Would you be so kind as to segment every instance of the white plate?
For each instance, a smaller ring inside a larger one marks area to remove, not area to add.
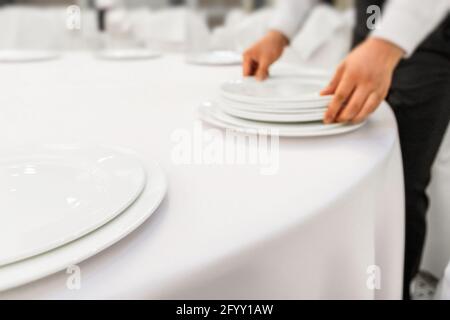
[[[98,58],[108,60],[139,60],[154,59],[160,57],[161,53],[150,50],[144,49],[106,49],[101,51],[97,54]]]
[[[277,75],[290,76],[298,76],[312,78],[320,79],[324,81],[329,82],[332,78],[335,72],[335,68],[328,69],[309,67],[296,64],[282,62],[278,61],[271,66],[271,74]]]
[[[279,123],[273,122],[253,121],[235,117],[230,115],[226,113],[220,108],[218,104],[214,102],[209,101],[202,104],[200,108],[204,110],[200,113],[207,113],[217,119],[230,124],[246,128],[267,129],[267,128],[276,130],[291,131],[309,131],[307,132],[314,131],[326,130],[339,127],[345,126],[346,125],[341,123],[327,124],[327,125],[320,121],[304,123]]]
[[[202,105],[199,109],[199,115],[202,120],[218,127],[242,132],[247,134],[258,133],[272,135],[277,135],[283,137],[306,137],[325,136],[341,134],[353,131],[363,126],[366,122],[354,125],[338,124],[325,125],[319,122],[314,123],[292,124],[286,124],[268,123],[251,121],[235,118],[224,113],[216,108],[206,105]]]
[[[215,65],[219,66],[232,65],[238,65],[242,64],[242,55],[236,52],[232,51],[207,51],[209,52],[194,53],[187,55],[186,60],[187,63],[199,65]]]
[[[37,256],[5,266],[0,268],[0,291],[10,289],[39,279],[65,269],[70,265],[77,264],[93,256],[117,242],[133,231],[155,212],[165,195],[167,190],[167,180],[164,173],[157,163],[150,161],[146,161],[145,167],[148,177],[148,182],[139,198],[125,211],[109,222],[93,232],[63,246]]]
[[[9,62],[33,62],[50,60],[58,58],[59,54],[53,51],[37,50],[28,50],[22,49],[24,50],[0,50],[0,62],[8,63]]]
[[[249,103],[241,102],[230,99],[221,96],[221,101],[234,108],[247,111],[260,112],[280,113],[284,114],[286,113],[290,114],[295,113],[308,113],[321,111],[325,111],[327,108],[331,99],[320,101],[310,101],[294,103],[275,103],[267,104]]]
[[[305,122],[318,121],[323,119],[324,115],[324,111],[316,111],[308,113],[294,113],[290,114],[276,113],[264,112],[248,111],[244,110],[236,109],[224,103],[217,102],[218,107],[228,114],[237,117],[245,119],[257,121],[274,122],[282,122],[286,123]]]
[[[331,96],[320,96],[320,92],[328,83],[318,79],[310,79],[305,77],[293,76],[274,76],[264,81],[257,81],[254,77],[250,77],[232,81],[225,82],[220,88],[222,95],[227,98],[242,102],[255,103],[279,103],[292,102],[296,103],[302,101],[329,101]]]
[[[146,175],[140,161],[128,154],[120,153],[115,150],[103,147],[47,145],[48,146],[32,146],[25,148],[0,152],[0,266],[30,257],[68,243],[94,230],[104,224],[127,208],[141,193],[145,185]]]

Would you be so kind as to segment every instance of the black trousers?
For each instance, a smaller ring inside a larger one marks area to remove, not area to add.
[[[426,50],[417,52],[410,59],[402,61],[395,72],[391,89],[387,99],[395,114],[397,121],[403,160],[405,187],[406,214],[404,278],[404,286],[403,291],[404,299],[409,299],[409,286],[411,281],[417,273],[420,264],[426,232],[426,214],[428,207],[428,198],[425,192],[431,178],[431,168],[447,128],[450,117],[450,54]]]
[[[409,288],[411,281],[417,273],[419,268],[426,234],[426,213],[428,209],[428,201],[426,190],[431,178],[431,168],[440,146],[450,119],[450,14],[441,23],[419,46],[411,57],[401,62],[394,73],[393,82],[387,100],[395,114],[398,126],[403,162],[404,174],[406,210],[404,276],[403,295],[405,299],[409,299]],[[362,42],[370,33],[366,24],[368,16],[366,8],[370,5],[377,5],[384,9],[385,0],[356,0],[356,22],[353,39],[354,47]],[[425,5],[433,5],[432,1]]]

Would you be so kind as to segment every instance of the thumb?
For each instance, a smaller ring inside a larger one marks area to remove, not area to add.
[[[342,63],[337,69],[332,79],[328,85],[320,92],[320,95],[329,95],[334,94],[341,79],[344,72],[344,66]]]

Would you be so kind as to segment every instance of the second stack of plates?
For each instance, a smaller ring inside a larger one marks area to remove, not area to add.
[[[220,88],[220,95],[217,99],[203,103],[200,109],[200,116],[205,121],[224,128],[249,131],[249,129],[260,130],[270,130],[282,136],[292,136],[296,137],[307,136],[317,136],[337,134],[352,131],[358,128],[363,124],[353,125],[339,123],[326,125],[322,121],[327,108],[333,96],[321,96],[319,91],[327,85],[326,81],[297,75],[293,76],[276,76],[262,82],[250,77],[224,83]]]
[[[120,240],[140,225],[157,209],[165,194],[167,187],[167,181],[164,173],[157,163],[147,161],[143,162],[138,155],[131,151],[118,148],[89,145],[30,145],[0,151],[0,292],[44,277],[78,263],[92,256]]]

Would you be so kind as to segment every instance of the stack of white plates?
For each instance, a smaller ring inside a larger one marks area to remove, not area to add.
[[[86,259],[118,241],[145,221],[157,208],[165,195],[167,184],[164,173],[156,163],[148,163],[144,166],[137,156],[130,151],[114,148],[86,146],[73,146],[48,145],[30,147],[0,152],[0,242],[0,291],[8,289],[43,277]]]
[[[299,137],[333,135],[352,131],[362,126],[362,124],[353,125],[339,123],[327,125],[323,123],[324,114],[333,96],[322,96],[318,93],[328,84],[325,80],[296,75],[290,76],[276,76],[262,82],[249,78],[226,82],[220,88],[220,97],[214,100],[203,103],[200,108],[200,117],[205,121],[220,127],[248,132],[252,130],[265,131],[283,136]]]

